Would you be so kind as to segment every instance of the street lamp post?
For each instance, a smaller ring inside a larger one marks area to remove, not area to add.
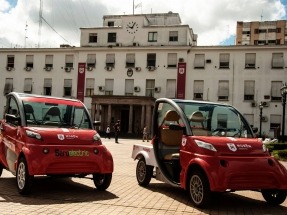
[[[262,102],[260,102],[259,106],[260,112],[260,116],[259,114],[260,120],[259,135],[260,139],[262,136],[262,118],[263,106]]]
[[[287,85],[286,83],[284,84],[283,85],[280,90],[282,98],[283,115],[282,118],[282,142],[283,144],[285,140],[284,136],[286,135],[284,134],[285,128],[285,113],[286,99],[287,89]]]

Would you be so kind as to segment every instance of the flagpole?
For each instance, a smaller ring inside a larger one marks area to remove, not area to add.
[[[134,14],[134,0],[133,1],[133,16]]]

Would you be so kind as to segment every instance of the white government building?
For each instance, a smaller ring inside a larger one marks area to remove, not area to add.
[[[260,115],[259,103],[264,104],[262,122],[262,133],[274,137],[274,128],[282,127],[282,109],[280,89],[287,80],[287,68],[284,62],[287,60],[287,45],[254,45],[214,46],[197,46],[197,36],[188,25],[182,24],[179,14],[170,12],[157,14],[115,15],[103,16],[103,27],[87,28],[81,28],[81,36],[80,47],[61,46],[60,48],[0,48],[0,84],[3,93],[0,94],[0,115],[2,119],[5,102],[5,95],[12,91],[81,99],[89,109],[94,120],[101,120],[102,125],[98,130],[103,131],[108,124],[113,125],[116,120],[121,120],[121,132],[128,134],[135,134],[146,125],[150,126],[153,107],[155,99],[160,97],[192,99],[228,103],[234,106],[242,112],[251,125],[259,128],[260,120]]]

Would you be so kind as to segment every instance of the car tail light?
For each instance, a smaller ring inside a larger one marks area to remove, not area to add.
[[[26,135],[31,138],[34,138],[40,140],[42,139],[41,135],[39,133],[28,130],[26,130]]]

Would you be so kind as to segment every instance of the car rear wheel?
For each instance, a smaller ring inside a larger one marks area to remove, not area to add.
[[[3,169],[3,167],[0,163],[0,177],[2,175]]]
[[[262,190],[262,193],[263,197],[266,201],[268,203],[272,205],[279,205],[285,201],[287,193],[287,191],[279,190]]]
[[[34,177],[30,175],[29,175],[27,163],[24,157],[20,158],[18,163],[16,175],[16,178],[18,190],[19,193],[25,195],[30,193],[32,188],[33,182]]]
[[[209,205],[211,198],[211,194],[212,194],[210,190],[209,183],[207,178],[203,173],[199,171],[196,171],[192,173],[189,180],[189,184],[188,188],[189,194],[191,198],[192,202],[196,207],[203,208]]]
[[[110,185],[112,178],[112,173],[107,173],[109,174],[93,174],[93,180],[95,185],[98,190],[103,191],[107,189]]]
[[[144,157],[143,157],[138,161],[136,169],[136,177],[139,185],[142,186],[147,186],[149,184],[153,174],[153,166],[147,165]]]

